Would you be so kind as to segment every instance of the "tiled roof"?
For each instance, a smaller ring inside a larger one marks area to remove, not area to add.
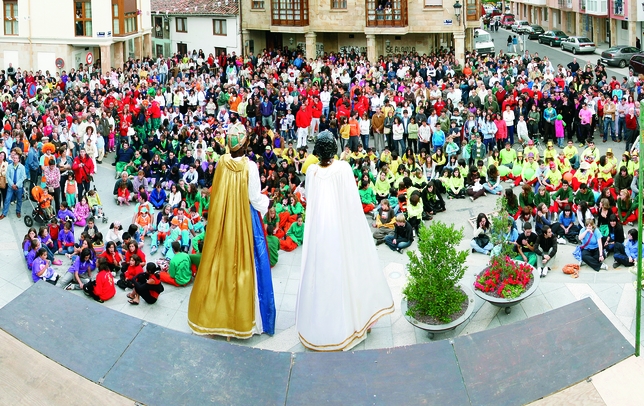
[[[239,0],[151,0],[151,10],[153,15],[157,12],[163,13],[168,12],[169,14],[196,15],[210,14],[223,15],[238,15],[239,11]]]

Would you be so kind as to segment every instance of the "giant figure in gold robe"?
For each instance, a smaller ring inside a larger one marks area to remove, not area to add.
[[[274,298],[268,252],[264,230],[261,220],[268,208],[268,198],[261,193],[259,174],[256,164],[245,156],[248,140],[245,129],[241,123],[232,123],[227,136],[227,143],[231,153],[222,156],[218,163],[213,182],[208,220],[201,260],[189,301],[188,322],[191,329],[197,334],[211,334],[244,339],[263,332],[274,334],[275,311]]]

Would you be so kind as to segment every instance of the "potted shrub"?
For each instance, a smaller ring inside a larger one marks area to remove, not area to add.
[[[517,259],[517,254],[514,250],[514,244],[508,242],[508,236],[512,232],[513,222],[507,211],[504,198],[500,198],[498,203],[499,209],[497,214],[491,217],[490,224],[491,241],[495,245],[491,252],[491,258],[489,264],[476,276],[474,284],[474,291],[478,296],[496,306],[505,308],[506,315],[510,313],[512,307],[531,295],[537,289],[539,280],[536,267]]]
[[[434,221],[428,227],[422,226],[420,230],[418,244],[418,252],[408,252],[409,262],[407,269],[409,273],[408,282],[403,291],[404,297],[402,303],[403,313],[409,322],[415,326],[429,332],[430,339],[436,333],[453,329],[467,320],[474,310],[474,297],[469,289],[458,284],[465,272],[465,262],[470,251],[457,249],[463,237],[463,230],[455,228],[440,221]]]

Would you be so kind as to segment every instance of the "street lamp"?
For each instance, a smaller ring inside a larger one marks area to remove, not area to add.
[[[456,0],[456,2],[453,6],[454,8],[454,13],[457,20],[459,24],[459,26],[461,25],[461,21],[460,18],[462,10],[462,6],[459,2],[459,0]]]

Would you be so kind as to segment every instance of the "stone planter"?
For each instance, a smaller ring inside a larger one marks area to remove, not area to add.
[[[408,306],[407,299],[403,297],[401,304],[401,310],[406,320],[415,327],[427,331],[429,339],[433,339],[436,333],[441,333],[455,329],[457,327],[463,323],[470,317],[474,310],[475,304],[475,296],[470,289],[462,285],[458,285],[465,293],[467,296],[468,306],[464,314],[450,323],[435,325],[423,323],[410,316],[407,315]]]
[[[537,268],[536,268],[528,264],[527,265],[531,267],[534,280],[531,287],[518,297],[509,299],[490,296],[484,292],[474,288],[474,293],[479,297],[495,306],[503,308],[506,314],[511,314],[511,308],[530,296],[535,292],[538,287],[540,280],[540,275]],[[522,261],[514,261],[517,262],[524,262]],[[482,272],[485,271],[486,267]]]

